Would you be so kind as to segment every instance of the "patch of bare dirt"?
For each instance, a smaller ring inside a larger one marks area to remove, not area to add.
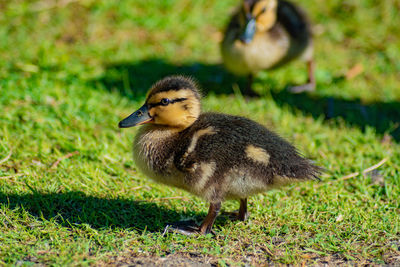
[[[133,254],[124,254],[126,255],[119,256],[112,258],[106,262],[99,263],[98,266],[116,266],[120,267],[125,266],[133,266],[166,267],[173,267],[177,266],[182,267],[208,267],[217,266],[218,259],[214,258],[195,254],[172,254],[164,257],[152,256],[140,256]]]
[[[115,266],[134,266],[165,267],[181,266],[184,267],[208,267],[213,266],[210,264],[194,261],[190,259],[182,257],[171,257],[159,258],[147,257],[143,257],[141,258],[125,259],[124,261],[115,263]]]

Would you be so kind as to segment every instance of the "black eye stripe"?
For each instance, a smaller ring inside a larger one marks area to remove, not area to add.
[[[187,98],[176,98],[178,99],[171,100],[170,103],[182,102],[183,101],[187,100]]]
[[[176,98],[178,99],[169,100],[169,104],[171,104],[184,101],[188,99],[186,98]],[[159,103],[149,104],[149,108],[155,107],[163,105],[166,106],[166,105],[161,102],[157,102]]]
[[[267,10],[265,6],[259,13],[259,14],[256,15],[256,19],[257,18],[261,15],[266,12],[266,11]]]

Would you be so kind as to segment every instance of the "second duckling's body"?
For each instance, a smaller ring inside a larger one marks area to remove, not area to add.
[[[249,77],[249,91],[251,87],[252,78],[257,72],[278,67],[296,58],[301,58],[308,63],[309,80],[309,84],[293,88],[294,91],[314,90],[315,84],[313,73],[313,50],[311,30],[308,19],[303,11],[295,5],[287,1],[281,0],[244,0],[242,5],[233,16],[229,24],[225,33],[221,48],[224,63],[227,69],[237,75]]]

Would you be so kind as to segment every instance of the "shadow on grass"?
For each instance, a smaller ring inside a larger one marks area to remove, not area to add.
[[[301,111],[305,114],[310,114],[315,118],[319,118],[322,114],[325,120],[338,119],[345,121],[346,125],[359,127],[364,131],[367,126],[375,128],[377,133],[382,134],[387,133],[391,135],[395,141],[400,141],[400,102],[389,102],[387,103],[379,102],[368,104],[362,104],[360,99],[347,100],[335,97],[323,97],[314,95],[302,94],[292,94],[284,90],[277,92],[271,92],[271,94],[277,104],[281,106],[288,106],[294,113],[297,109]]]
[[[96,84],[100,84],[108,90],[119,92],[122,95],[134,99],[144,97],[151,85],[158,80],[169,75],[182,75],[193,76],[199,83],[204,93],[213,92],[217,94],[228,94],[232,93],[232,81],[241,83],[245,81],[237,78],[224,70],[223,66],[215,64],[194,63],[190,64],[175,65],[156,58],[132,63],[125,62],[109,64],[105,66],[106,70],[103,76],[99,79],[91,82]]]
[[[109,64],[105,66],[105,73],[100,79],[92,81],[95,85],[99,85],[111,91],[117,91],[122,95],[134,99],[144,97],[148,89],[154,82],[167,75],[180,74],[192,76],[198,80],[205,93],[212,92],[216,94],[232,94],[232,84],[239,84],[239,88],[244,88],[246,80],[242,78],[237,78],[230,74],[220,65],[214,64],[196,63],[176,65],[161,59],[155,58],[136,62],[126,62]],[[400,102],[395,102],[387,103],[379,102],[367,105],[363,105],[360,100],[347,100],[335,97],[329,97],[305,94],[292,94],[283,88],[273,88],[271,94],[278,105],[287,107],[294,113],[299,110],[306,114],[311,114],[315,119],[323,116],[325,120],[335,119],[341,119],[351,126],[357,126],[364,130],[368,126],[374,127],[379,134],[387,133],[391,134],[395,140],[400,141]],[[338,84],[346,82],[342,77],[336,77],[332,82]],[[276,83],[271,77],[268,82],[270,87],[276,87]],[[331,84],[320,84],[319,86],[328,86]]]
[[[64,193],[50,193],[8,194],[0,193],[0,204],[4,204],[11,209],[22,208],[38,219],[55,220],[65,227],[78,226],[82,224],[87,224],[94,228],[98,229],[111,227],[126,228],[133,228],[141,232],[145,231],[156,232],[162,231],[167,224],[184,219],[191,215],[188,213],[175,211],[151,202],[138,201],[122,199],[111,199],[88,196],[81,192],[68,192]],[[206,214],[196,214],[196,220],[201,221]],[[218,220],[220,224],[224,224],[223,218]]]

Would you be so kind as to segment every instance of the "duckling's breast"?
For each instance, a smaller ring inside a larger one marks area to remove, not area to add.
[[[250,43],[246,44],[237,39],[237,33],[235,30],[227,31],[225,38],[222,44],[222,54],[225,66],[232,72],[238,75],[243,75],[254,74],[261,70],[271,68],[278,64],[287,55],[290,45],[290,38],[283,28],[275,27],[272,32],[262,32],[256,33],[253,40]]]
[[[175,153],[174,152],[174,147],[176,140],[176,133],[162,129],[152,129],[148,126],[143,126],[136,135],[133,146],[133,158],[137,168],[148,177],[160,183],[173,186],[184,189],[187,189],[184,183],[184,177],[182,172],[178,171],[174,165],[173,161]]]

